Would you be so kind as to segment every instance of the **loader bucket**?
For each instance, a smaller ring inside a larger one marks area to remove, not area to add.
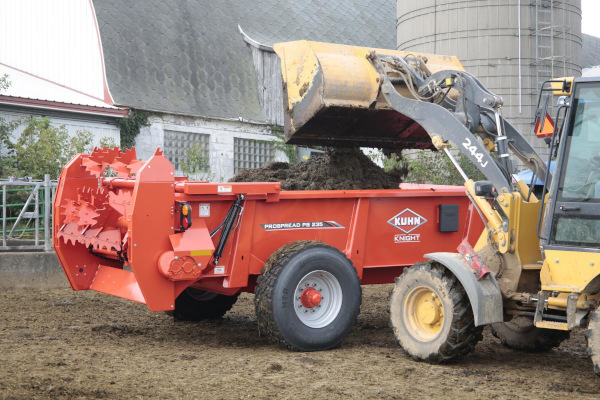
[[[284,124],[286,141],[291,144],[349,147],[354,146],[384,148],[394,150],[409,148],[426,149],[433,148],[429,134],[415,121],[392,109],[380,93],[380,77],[367,57],[372,50],[378,54],[402,57],[409,55],[427,57],[427,67],[431,73],[449,69],[464,70],[457,57],[414,53],[354,46],[304,41],[295,41],[275,44],[274,51],[280,57],[283,80]],[[404,96],[414,98],[403,84],[397,84],[396,89]]]

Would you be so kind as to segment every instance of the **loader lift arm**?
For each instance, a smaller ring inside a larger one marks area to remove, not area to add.
[[[498,113],[503,100],[490,92],[473,76],[463,71],[446,70],[435,73],[421,83],[417,90],[421,93],[432,95],[437,82],[443,82],[450,78],[453,86],[459,91],[458,99],[454,101],[446,97],[439,104],[405,97],[398,93],[386,71],[384,63],[391,64],[373,51],[368,57],[382,79],[381,90],[382,94],[393,109],[417,122],[431,136],[434,146],[439,150],[446,148],[451,143],[456,145],[488,179],[499,193],[510,193],[512,167],[508,158],[508,149],[539,177],[543,180],[548,172],[540,157],[520,133]],[[477,133],[483,138],[495,143],[497,158],[493,158],[488,149],[482,145],[473,133]],[[420,82],[415,76],[414,81]]]

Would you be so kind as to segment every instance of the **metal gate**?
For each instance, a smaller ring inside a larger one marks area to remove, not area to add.
[[[50,180],[48,173],[43,181],[16,179],[1,179],[0,184],[2,195],[2,239],[0,251],[29,250],[41,250],[48,251],[52,250],[52,206],[57,183]]]

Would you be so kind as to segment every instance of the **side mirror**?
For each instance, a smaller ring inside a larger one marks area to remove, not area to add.
[[[573,85],[574,77],[564,77],[562,78],[553,79],[550,83],[551,88],[555,96],[561,96],[565,95],[567,96],[571,95]]]
[[[478,181],[474,182],[474,187],[475,195],[478,196],[483,197],[487,199],[492,199],[494,198],[496,193],[494,187],[490,181]]]

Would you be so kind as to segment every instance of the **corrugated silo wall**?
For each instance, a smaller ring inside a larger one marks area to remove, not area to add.
[[[467,71],[477,76],[488,89],[504,98],[503,113],[542,155],[547,156],[547,146],[532,133],[532,124],[537,100],[538,84],[551,69],[551,61],[545,58],[552,57],[555,77],[564,76],[577,76],[581,75],[582,45],[581,22],[581,0],[556,1],[544,0],[466,0],[423,0],[419,1],[397,0],[397,49],[458,56]],[[521,50],[519,52],[519,17]]]

